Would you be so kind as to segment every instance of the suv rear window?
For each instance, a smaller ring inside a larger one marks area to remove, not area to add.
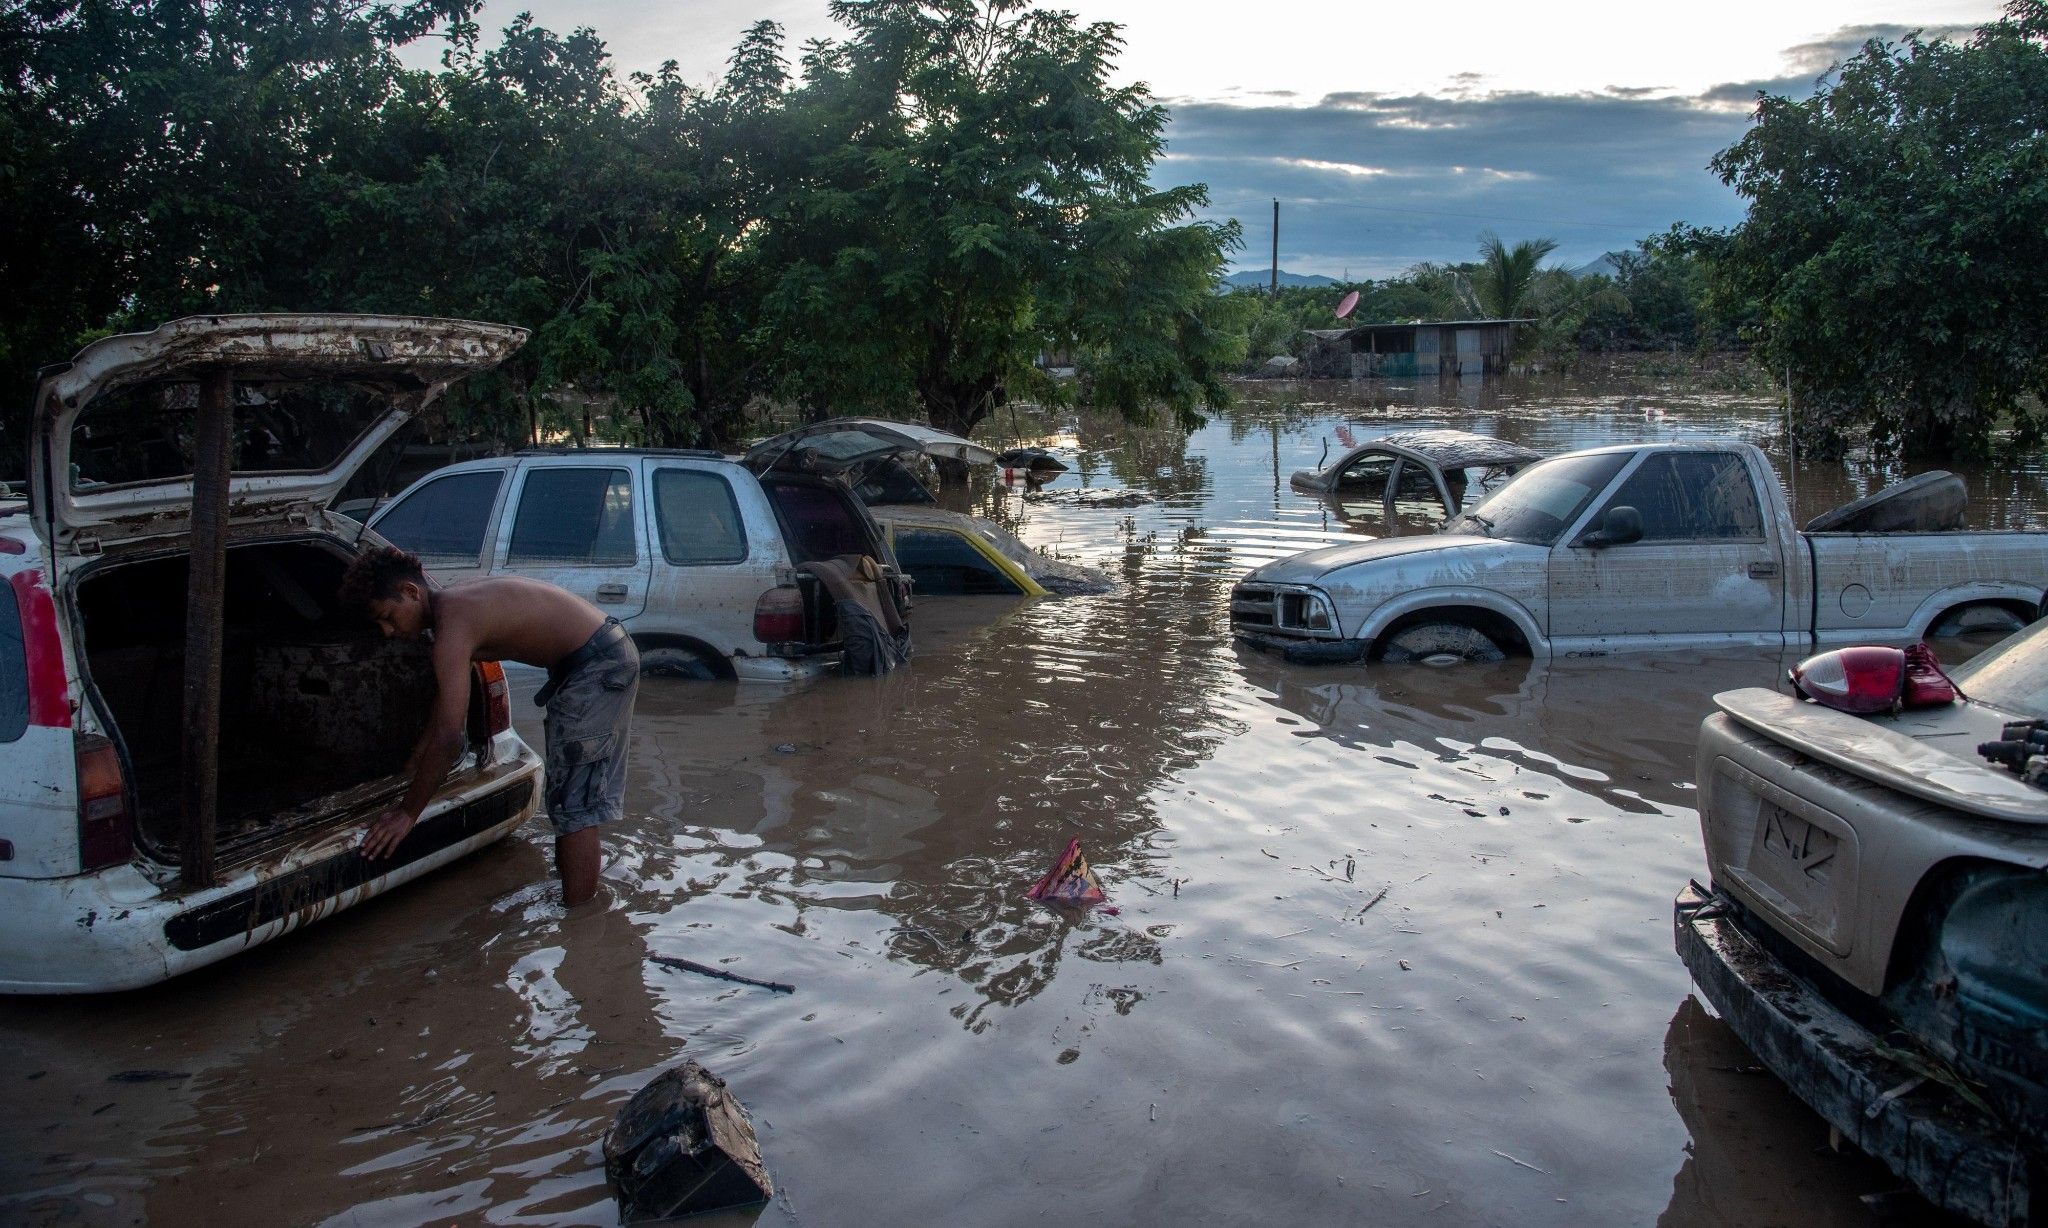
[[[747,544],[740,513],[730,483],[715,474],[689,469],[661,468],[653,476],[653,498],[662,551],[668,563],[679,565],[704,565],[742,562],[747,556]]]
[[[5,583],[0,583],[0,742],[11,742],[20,738],[28,725],[28,687],[26,654],[18,601]]]
[[[376,531],[387,540],[418,555],[426,566],[476,565],[480,563],[485,533],[504,473],[498,469],[448,475],[432,480],[398,501],[377,523]]]
[[[528,472],[522,489],[508,553],[508,564],[597,565],[630,565],[637,560],[633,531],[632,487],[629,472],[622,468],[536,468]]]

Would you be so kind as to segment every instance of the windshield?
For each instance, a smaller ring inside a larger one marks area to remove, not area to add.
[[[1959,688],[1971,699],[2036,719],[2048,719],[2048,620],[2043,620],[2011,636],[1951,672]]]
[[[1539,546],[1551,546],[1633,455],[1627,451],[1563,457],[1536,463],[1487,496],[1482,502],[1448,522],[1447,532],[1478,532],[1487,536]]]

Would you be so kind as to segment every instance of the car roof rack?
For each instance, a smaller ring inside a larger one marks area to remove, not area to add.
[[[513,456],[544,456],[565,455],[660,456],[711,459],[728,459],[727,454],[712,449],[564,446],[527,447],[514,452]]]

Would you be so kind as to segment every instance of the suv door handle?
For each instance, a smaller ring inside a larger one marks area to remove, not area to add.
[[[1755,561],[1748,564],[1747,574],[1752,578],[1770,578],[1779,575],[1779,565],[1773,561]]]
[[[598,585],[595,595],[599,602],[620,602],[626,599],[628,590],[627,585],[623,583],[614,582]]]

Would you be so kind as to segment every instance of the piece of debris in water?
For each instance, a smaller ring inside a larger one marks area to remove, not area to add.
[[[1104,904],[1108,897],[1081,851],[1079,837],[1070,840],[1050,871],[1027,891],[1027,897],[1037,902],[1087,907]]]
[[[773,1197],[774,1190],[745,1111],[720,1079],[691,1060],[663,1072],[634,1095],[617,1114],[603,1141],[606,1177],[619,1207],[620,1221],[627,1224],[666,1220],[728,1208],[758,1205]]]

